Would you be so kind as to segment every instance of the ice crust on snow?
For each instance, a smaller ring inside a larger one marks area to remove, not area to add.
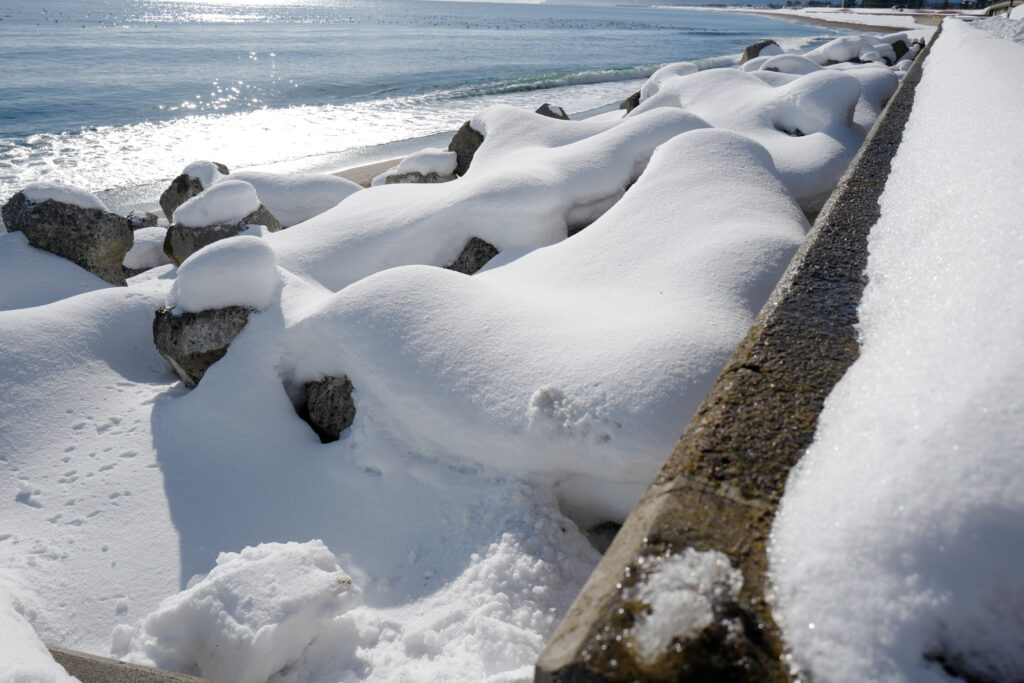
[[[774,610],[797,665],[816,679],[835,681],[952,681],[938,662],[975,681],[1024,679],[1024,495],[1024,455],[1021,344],[1024,328],[1019,299],[1024,252],[1020,216],[1024,214],[1024,144],[1012,134],[1024,105],[1024,95],[1015,76],[1024,68],[1024,47],[956,20],[947,19],[924,67],[923,77],[881,203],[881,217],[870,233],[866,287],[860,309],[861,354],[829,397],[813,444],[790,477],[774,529],[770,559],[776,594]],[[965,126],[984,102],[984,126]]]
[[[144,619],[138,632],[131,635],[123,628],[114,637],[124,649],[118,653],[130,661],[175,671],[192,672],[207,678],[248,683],[262,683],[297,661],[320,634],[337,630],[336,622],[359,602],[360,592],[321,540],[304,543],[268,543],[246,548],[238,553],[222,553],[208,575],[194,578],[187,589],[163,601],[158,609]]]
[[[32,203],[40,203],[50,200],[72,205],[85,209],[96,209],[107,211],[107,208],[102,201],[84,189],[57,182],[36,182],[26,186],[23,191],[26,198]]]
[[[281,290],[281,277],[277,269],[275,254],[263,238],[244,235],[221,240],[201,249],[187,258],[180,266],[167,298],[167,306],[189,312],[194,312],[231,306],[240,306],[263,310],[275,300]]]
[[[220,176],[224,180],[231,179],[249,183],[256,191],[259,200],[285,228],[307,220],[335,206],[347,197],[362,188],[356,183],[334,175],[313,173],[288,174],[253,171],[237,171],[228,176]]]
[[[629,631],[640,660],[654,662],[675,642],[684,644],[697,637],[717,619],[722,619],[721,612],[725,605],[736,600],[744,582],[741,572],[732,566],[727,556],[717,551],[699,551],[689,548],[668,558],[649,558],[658,565],[632,589],[632,597],[647,606],[648,611],[640,616]],[[735,628],[743,629],[738,623]]]
[[[199,194],[183,203],[174,211],[173,222],[184,227],[203,227],[221,224],[232,224],[238,222],[259,208],[260,202],[255,188],[249,183],[229,178],[212,185]]]

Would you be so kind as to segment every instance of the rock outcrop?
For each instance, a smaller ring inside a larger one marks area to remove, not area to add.
[[[352,425],[355,415],[355,406],[352,398],[353,386],[349,379],[344,376],[329,376],[317,381],[305,383],[306,394],[305,417],[324,443],[337,441],[343,431]]]
[[[204,187],[200,179],[183,172],[172,181],[170,185],[161,195],[159,202],[164,215],[169,221],[173,219],[173,213],[182,203],[210,188]],[[221,174],[226,176],[230,173],[228,167],[218,162],[212,162]]]
[[[225,355],[231,342],[244,327],[252,310],[245,307],[236,306],[207,310],[196,313],[188,312],[174,313],[170,307],[164,306],[156,311],[153,326],[154,343],[158,351],[168,362],[187,387],[195,388],[211,365]]]
[[[25,234],[31,246],[65,258],[112,284],[126,286],[122,264],[123,258],[133,245],[132,223],[129,219],[99,208],[87,208],[50,199],[39,202],[30,201],[23,192],[17,192],[2,208],[3,221],[8,231],[20,231]]]
[[[471,127],[471,122],[467,121],[457,132],[448,146],[448,150],[456,153],[457,159],[455,174],[461,176],[467,172],[475,152],[483,142],[485,136]]]
[[[200,249],[219,240],[240,234],[247,230],[250,225],[263,225],[271,232],[281,231],[282,227],[278,220],[261,204],[258,209],[235,223],[196,227],[187,227],[180,224],[173,224],[168,228],[163,247],[164,252],[176,265],[180,265],[186,258]]]
[[[465,274],[471,275],[479,270],[500,252],[493,245],[477,237],[472,237],[467,242],[460,254],[453,262],[445,267],[450,270]]]
[[[637,91],[630,96],[622,101],[619,105],[618,109],[624,109],[627,114],[640,105],[641,91]]]
[[[425,184],[449,182],[456,179],[458,175],[441,175],[436,172],[431,172],[427,174],[423,174],[419,172],[408,172],[410,173],[393,174],[388,176],[385,180],[385,184],[420,183],[427,183]]]
[[[562,107],[553,106],[548,103],[544,103],[534,112],[536,113],[545,116],[562,120],[569,120],[569,117]]]
[[[779,54],[783,51],[774,40],[765,40],[745,47],[741,57],[741,64],[757,57],[768,47],[774,45],[776,48],[765,53],[770,55]]]

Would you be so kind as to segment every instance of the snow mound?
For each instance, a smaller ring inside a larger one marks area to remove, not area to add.
[[[425,175],[433,172],[441,176],[448,176],[454,173],[457,162],[455,153],[446,149],[439,149],[430,148],[419,151],[404,158],[398,165],[396,169],[396,173],[419,173]]]
[[[360,601],[360,592],[322,541],[315,540],[305,543],[266,543],[244,549],[239,553],[220,553],[216,566],[204,577],[195,577],[184,591],[163,601],[158,609],[144,619],[138,632],[120,645],[130,647],[127,660],[179,671],[193,671],[204,677],[241,683],[261,683],[298,660],[314,640]],[[129,634],[123,628],[119,633],[123,642]]]
[[[217,183],[183,203],[174,211],[173,222],[184,227],[203,227],[222,224],[235,224],[259,208],[260,202],[255,188],[251,184],[238,180],[228,179]]]
[[[149,227],[135,230],[133,246],[124,257],[123,264],[126,268],[135,269],[147,269],[171,263],[170,258],[163,252],[163,245],[167,230],[163,227]]]
[[[783,54],[771,57],[760,63],[759,69],[766,71],[777,71],[783,73],[799,75],[805,75],[821,69],[822,67],[814,61],[802,55],[792,54]],[[746,72],[752,69],[745,69]]]
[[[720,616],[724,606],[737,600],[743,581],[742,573],[732,566],[727,556],[717,551],[699,551],[688,547],[684,552],[667,558],[651,558],[657,565],[633,590],[633,598],[648,606],[648,611],[638,618],[631,630],[631,636],[641,661],[656,661],[675,642],[684,643],[697,637]]]
[[[315,312],[286,330],[289,353],[282,365],[296,383],[327,376],[347,374],[357,389],[357,421],[385,423],[416,452],[443,453],[504,470],[589,475],[620,483],[648,482],[716,375],[748,327],[804,235],[806,221],[774,173],[771,159],[760,145],[728,131],[699,130],[680,135],[658,148],[647,170],[619,203],[575,237],[489,268],[471,277],[431,267],[393,268],[362,280],[333,295]],[[589,504],[600,507],[606,497],[595,494]]]
[[[87,209],[109,210],[102,201],[90,193],[83,189],[58,182],[38,182],[27,185],[22,191],[29,202],[40,203],[51,200]]]
[[[334,175],[314,173],[301,173],[289,174],[251,171],[239,171],[221,178],[242,181],[248,183],[254,187],[260,201],[285,228],[307,220],[332,208],[350,195],[362,189],[358,184]]]
[[[651,75],[641,88],[640,102],[641,102],[657,94],[664,82],[672,77],[690,75],[699,71],[699,67],[691,62],[678,62],[666,65],[660,68]]]
[[[193,254],[181,264],[168,296],[167,305],[188,312],[194,312],[231,306],[242,306],[263,310],[277,298],[281,287],[281,277],[276,265],[275,255],[265,239],[252,236],[238,236],[217,241]]]
[[[470,172],[457,181],[433,185],[405,184],[379,186],[353,195],[339,206],[306,222],[268,237],[282,267],[336,291],[384,268],[410,264],[446,265],[453,262],[471,237],[483,239],[501,251],[546,246],[566,238],[570,226],[587,226],[617,200],[641,173],[655,147],[681,133],[706,126],[704,121],[677,108],[632,118],[590,136],[553,147],[511,145],[509,150],[474,159]],[[502,120],[518,121],[499,109],[493,121],[485,113],[477,118],[488,122],[483,150],[493,134],[500,138]],[[594,129],[538,115],[530,115],[534,121],[549,121],[571,132],[570,140]],[[543,132],[551,129],[539,124]]]
[[[51,303],[86,292],[114,286],[95,275],[78,266],[69,260],[30,246],[24,233],[18,231],[0,235],[0,311],[39,306]]]
[[[1017,77],[1024,67],[1024,48],[949,18],[926,63],[913,108],[880,203],[881,217],[870,233],[867,284],[859,310],[861,354],[829,396],[814,441],[790,477],[774,528],[770,559],[776,595],[774,611],[797,665],[814,678],[839,681],[950,681],[944,667],[967,680],[1024,680],[1024,433],[1024,363],[1020,360],[1024,321],[1019,304],[1024,256],[1020,217],[1024,212],[1024,142],[1010,134],[1024,101]],[[963,127],[983,101],[992,113],[985,126]],[[956,178],[956,202],[950,199],[950,187],[932,178]]]

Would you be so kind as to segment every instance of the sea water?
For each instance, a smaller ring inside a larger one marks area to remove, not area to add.
[[[0,203],[31,181],[58,180],[98,193],[114,211],[153,208],[160,191],[187,163],[200,158],[223,162],[233,169],[331,170],[405,154],[425,146],[443,146],[454,129],[482,108],[500,102],[533,109],[546,101],[578,114],[625,98],[663,63],[690,59],[705,68],[735,64],[744,46],[768,37],[793,47],[833,37],[842,30],[740,14],[669,8],[383,0],[0,0]]]

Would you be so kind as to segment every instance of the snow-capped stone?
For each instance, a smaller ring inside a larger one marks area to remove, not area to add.
[[[157,310],[153,323],[153,337],[156,348],[188,388],[195,388],[209,368],[225,355],[231,342],[244,327],[252,310],[241,305],[202,311],[198,313],[188,312],[175,313],[171,307],[166,306]]]
[[[771,56],[782,54],[780,46],[773,40],[764,40],[746,47],[743,51],[740,63],[744,64],[750,60],[762,55]]]
[[[2,207],[2,217],[8,231],[22,231],[32,246],[65,258],[112,284],[126,285],[121,263],[133,244],[133,233],[130,219],[109,212],[99,200],[81,189],[50,183],[31,185],[16,194]]]
[[[228,167],[218,162],[198,161],[188,165],[179,176],[172,180],[170,185],[161,195],[159,202],[165,216],[169,221],[178,207],[185,202],[213,185],[220,176],[229,175]]]
[[[276,300],[281,288],[281,276],[277,268],[275,253],[265,240],[252,236],[240,236],[233,239],[216,243],[198,252],[181,264],[167,298],[167,305],[182,311],[195,312],[231,306],[242,306],[262,311]]]
[[[625,110],[627,114],[639,105],[641,92],[637,91],[625,99],[619,104],[618,108]]]
[[[534,112],[536,113],[545,116],[562,120],[569,120],[569,117],[562,107],[553,106],[548,103],[544,103]]]

